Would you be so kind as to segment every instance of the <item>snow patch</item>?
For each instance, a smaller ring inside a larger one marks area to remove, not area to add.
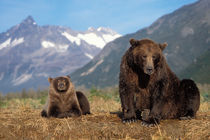
[[[100,32],[102,29],[102,27],[100,27],[96,30]]]
[[[24,42],[24,38],[23,37],[18,39],[15,38],[11,43],[11,47],[13,47],[20,44]]]
[[[13,47],[24,42],[24,38],[22,37],[17,39],[15,38],[11,43],[11,38],[7,39],[6,41],[0,44],[0,50],[6,47]]]
[[[69,46],[66,44],[56,44],[52,42],[48,41],[42,41],[42,43],[41,43],[44,48],[54,48],[57,50],[55,51],[61,52],[65,52],[68,48]]]
[[[95,29],[93,27],[90,27],[89,26],[88,31],[92,31],[93,32],[85,33],[86,34],[78,33],[78,34],[74,36],[66,32],[60,33],[67,38],[70,42],[75,43],[79,46],[81,44],[81,40],[85,41],[86,42],[91,45],[93,45],[101,49],[107,44],[105,43],[107,43],[114,40],[115,39],[121,36],[120,34],[117,34],[113,32],[111,32],[111,29],[100,27],[96,30],[98,31],[100,35],[96,35],[98,34],[94,33]],[[108,33],[101,33],[105,31],[106,29]]]
[[[26,82],[30,79],[32,78],[32,74],[22,74],[22,75],[12,81],[13,85],[16,86],[17,86]]]
[[[103,59],[98,62],[86,72],[84,72],[79,76],[84,76],[88,75],[94,71],[101,63],[103,63],[104,60]]]
[[[109,28],[104,27],[100,27],[96,29],[98,30],[96,31],[108,34],[113,35],[118,34],[110,28],[108,27]]]
[[[117,34],[113,36],[108,34],[105,34],[104,33],[103,38],[105,41],[107,43],[114,40],[115,39],[121,36],[122,35]]]
[[[49,41],[42,41],[42,43],[41,43],[44,48],[50,48],[55,47],[55,44]]]
[[[79,38],[73,36],[66,32],[63,32],[62,35],[66,37],[70,42],[74,43],[74,42],[78,45],[82,44],[81,43]]]
[[[91,59],[93,59],[93,56],[87,53],[84,54]]]
[[[77,37],[85,41],[89,44],[94,45],[99,48],[102,49],[106,43],[104,42],[102,38],[93,33],[89,33],[85,34],[78,34]]]
[[[8,39],[4,42],[0,44],[0,50],[10,45],[11,39],[10,37],[9,39]]]

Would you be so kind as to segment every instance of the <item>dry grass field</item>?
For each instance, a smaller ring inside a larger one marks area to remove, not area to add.
[[[121,109],[119,100],[114,97],[109,97],[95,95],[88,95],[91,106],[91,115],[88,115],[76,118],[67,118],[63,119],[51,118],[47,119],[40,116],[42,104],[40,104],[40,99],[11,99],[7,102],[7,106],[1,107],[0,110],[0,139],[23,140],[29,140],[33,139],[42,140],[77,139],[91,139],[95,140],[102,139],[140,139],[145,140],[149,139],[156,140],[166,140],[170,139],[179,140],[196,140],[200,139],[202,140],[206,140],[210,139],[210,105],[208,101],[201,104],[200,109],[197,115],[196,119],[180,121],[181,120],[165,120],[161,121],[160,125],[150,128],[141,126],[141,121],[129,124],[123,124],[119,116]]]

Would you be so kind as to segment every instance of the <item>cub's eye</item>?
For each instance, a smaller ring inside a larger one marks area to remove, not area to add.
[[[152,56],[152,59],[156,59],[156,56]]]

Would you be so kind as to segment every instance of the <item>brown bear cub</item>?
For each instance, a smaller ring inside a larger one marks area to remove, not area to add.
[[[88,101],[86,97],[82,92],[78,91],[75,92],[74,86],[72,82],[71,81],[69,76],[61,76],[63,77],[49,78],[48,79],[48,80],[50,84],[47,102],[42,111],[41,114],[42,117],[54,117],[61,118],[70,117],[79,116],[87,114],[90,114],[90,106]]]
[[[177,118],[184,119],[194,118],[196,113],[199,108],[200,102],[200,94],[198,89],[195,83],[191,80],[187,80],[187,79],[180,81],[177,76],[173,73],[166,62],[165,58],[162,52],[168,44],[166,43],[160,44],[148,39],[137,40],[131,39],[130,41],[131,47],[127,50],[122,58],[120,67],[119,84],[119,91],[120,95],[123,114],[123,122],[131,122],[137,119],[143,120],[143,125],[153,125],[157,123],[162,119],[173,119]]]

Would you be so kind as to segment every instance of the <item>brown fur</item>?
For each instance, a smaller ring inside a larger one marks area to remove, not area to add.
[[[87,100],[86,100],[84,104],[87,104],[88,108],[85,110],[86,112],[84,113],[83,112],[80,107],[79,101],[78,100],[77,95],[75,91],[73,83],[71,81],[69,76],[61,76],[63,77],[49,78],[48,79],[48,80],[50,84],[47,102],[42,112],[41,111],[41,116],[46,117],[56,117],[61,118],[68,117],[79,116],[87,112],[86,110],[90,109],[89,108],[89,104]],[[84,99],[81,100],[84,101]]]
[[[149,109],[150,111],[149,115],[145,121],[149,123],[155,123],[154,121],[155,119],[158,123],[160,119],[164,119],[177,118],[185,115],[189,110],[185,107],[183,113],[180,111],[184,104],[182,98],[186,94],[183,88],[179,88],[180,86],[180,81],[177,77],[171,70],[167,64],[162,52],[168,44],[166,43],[162,44],[158,44],[153,41],[149,39],[145,39],[139,40],[131,39],[130,42],[131,46],[126,52],[122,58],[120,69],[119,84],[119,90],[124,118],[124,120],[132,120],[137,118],[141,120],[141,112],[146,109]],[[198,100],[199,95],[199,91],[192,91],[197,95],[190,104],[195,104]],[[198,108],[198,104],[195,105],[197,106],[193,108],[194,116]],[[192,96],[190,92],[186,102],[188,102]],[[197,89],[196,85],[191,83],[186,88],[186,89],[191,85]],[[179,90],[183,92],[183,95],[180,94]]]

